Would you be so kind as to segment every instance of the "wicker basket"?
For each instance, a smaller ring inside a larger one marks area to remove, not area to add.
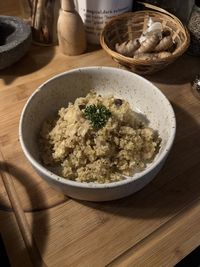
[[[142,3],[148,10],[132,12],[126,13],[118,16],[110,20],[106,25],[101,33],[100,38],[100,42],[103,49],[116,61],[123,66],[136,73],[141,74],[151,74],[156,72],[164,68],[170,64],[184,53],[187,49],[189,45],[190,41],[190,37],[188,32],[179,19],[165,10],[146,3]],[[115,51],[115,44],[119,43],[140,37],[141,33],[146,30],[149,17],[150,17],[155,21],[161,22],[164,28],[169,29],[172,33],[172,38],[176,44],[176,48],[174,52],[170,56],[163,59],[153,59],[146,60],[136,59],[129,57],[124,56],[119,53]]]

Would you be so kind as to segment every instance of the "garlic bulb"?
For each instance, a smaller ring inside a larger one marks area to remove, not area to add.
[[[163,28],[161,23],[159,22],[153,22],[152,18],[149,18],[149,19],[147,23],[147,30],[144,32],[142,34],[139,39],[140,43],[144,42],[148,36],[155,35],[157,35],[161,41],[162,37],[162,34]]]

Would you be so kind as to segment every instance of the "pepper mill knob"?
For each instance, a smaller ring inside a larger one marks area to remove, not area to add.
[[[72,0],[61,0],[61,9],[65,11],[69,11],[67,12],[72,11],[74,12],[75,8],[74,1]]]
[[[58,26],[57,24],[59,45],[61,50],[63,54],[70,55],[78,55],[83,53],[86,49],[86,36],[83,22],[80,16],[76,10],[75,9],[74,1],[72,0],[61,0],[61,8],[58,20]]]

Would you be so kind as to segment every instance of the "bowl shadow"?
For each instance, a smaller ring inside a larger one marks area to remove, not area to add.
[[[93,209],[98,210],[104,213],[108,213],[117,216],[133,218],[142,218],[146,219],[153,218],[160,218],[174,215],[196,200],[200,195],[199,189],[200,183],[200,174],[199,161],[196,155],[200,154],[200,140],[197,133],[200,133],[200,124],[189,114],[183,109],[175,104],[173,105],[177,121],[177,131],[174,144],[168,158],[163,168],[150,184],[138,192],[128,197],[113,201],[96,203],[76,200],[76,201]],[[188,162],[181,162],[186,158]],[[177,168],[177,163],[179,167],[176,171],[175,168]]]
[[[39,232],[37,231],[41,231],[40,227],[42,225],[42,235],[39,235],[40,239],[37,243],[39,247],[40,255],[42,256],[46,246],[48,234],[48,220],[49,222],[48,210],[43,211],[43,216],[40,216],[40,223],[37,222],[36,215],[36,209],[32,214],[32,225],[30,226],[32,234],[34,238],[34,240],[37,235],[37,237],[36,241],[38,239],[38,235],[35,234]],[[8,163],[0,162],[0,171],[5,171],[10,175],[11,175],[16,179],[23,185],[25,190],[30,197],[30,200],[32,204],[33,207],[34,205],[35,200],[32,199],[26,187],[27,180],[34,188],[34,180],[29,177],[29,174],[17,167],[12,164]],[[44,207],[45,206],[46,200],[42,194],[42,190],[41,192],[39,188],[38,189],[35,193],[40,201],[44,203]],[[7,212],[11,212],[12,210],[5,209],[4,207],[5,207],[4,203],[2,203],[2,199],[0,199],[1,203],[0,204],[0,209],[3,211]],[[37,267],[41,267],[43,266],[43,262],[38,259],[37,260]],[[27,251],[20,251],[20,255],[22,256],[27,254]],[[14,229],[9,230],[8,228],[8,231],[14,231]],[[17,239],[16,241],[15,246],[17,246]]]

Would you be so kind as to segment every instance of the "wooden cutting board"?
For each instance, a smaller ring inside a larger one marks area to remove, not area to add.
[[[129,197],[116,201],[104,203],[93,203],[73,200],[57,192],[53,189],[37,175],[25,158],[21,149],[18,138],[18,127],[20,114],[25,103],[32,92],[44,81],[56,74],[76,67],[98,65],[120,67],[99,48],[91,49],[81,56],[73,57],[62,56],[57,47],[42,47],[32,46],[28,54],[21,60],[11,67],[0,72],[0,177],[6,162],[7,175],[13,179],[24,210],[41,254],[48,267],[65,267],[72,266],[76,267],[129,266],[173,266],[200,244],[200,166],[200,101],[192,95],[190,83],[200,68],[200,59],[185,55],[163,71],[147,78],[158,86],[171,102],[174,108],[177,120],[177,132],[174,145],[167,161],[162,170],[150,184],[139,192]],[[0,231],[7,249],[11,264],[15,267],[32,266],[20,233],[3,185],[0,178]]]
[[[1,72],[0,91],[0,123],[1,127],[0,136],[1,166],[6,162],[8,175],[14,179],[15,185],[43,258],[48,266],[103,266],[107,265],[118,266],[136,266],[148,266],[171,266],[187,254],[199,244],[200,227],[195,223],[199,216],[199,202],[200,170],[199,166],[200,156],[200,103],[192,94],[189,82],[200,64],[195,58],[185,56],[163,71],[148,78],[157,84],[169,99],[175,110],[177,121],[177,131],[175,143],[165,166],[153,182],[137,194],[121,200],[105,203],[91,203],[73,200],[55,191],[35,173],[23,155],[18,138],[18,124],[21,111],[27,99],[37,86],[49,77],[66,70],[80,66],[97,65],[118,66],[101,50],[97,50],[78,57],[66,57],[60,54],[56,47],[42,48],[33,46],[29,54],[14,66]],[[0,181],[1,230],[13,266],[28,266],[29,259],[14,218],[3,186]],[[187,229],[187,236],[184,232],[188,224],[194,226]],[[166,257],[169,252],[171,257]],[[186,217],[191,213],[191,217]],[[20,253],[24,257],[19,257]]]

